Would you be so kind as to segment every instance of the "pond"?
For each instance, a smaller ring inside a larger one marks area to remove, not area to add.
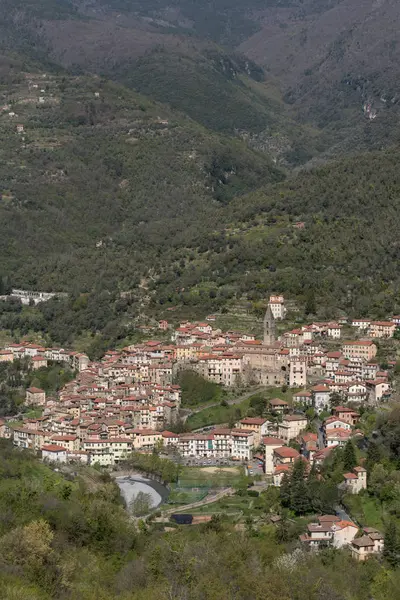
[[[142,492],[150,495],[152,505],[151,506],[152,509],[156,508],[165,501],[169,494],[169,490],[159,482],[148,479],[140,475],[136,474],[131,476],[125,476],[117,477],[115,480],[127,505],[127,507],[134,497],[140,492]]]

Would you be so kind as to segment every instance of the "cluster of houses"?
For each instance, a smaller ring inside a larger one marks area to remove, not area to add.
[[[26,419],[15,426],[9,418],[0,421],[0,437],[12,438],[15,446],[41,451],[44,458],[60,461],[74,460],[105,465],[116,464],[134,450],[147,451],[164,442],[160,431],[177,420],[181,401],[181,390],[179,386],[172,384],[172,369],[170,361],[173,353],[172,346],[150,341],[125,348],[121,352],[108,351],[100,362],[90,362],[86,355],[54,348],[47,349],[31,343],[11,344],[2,351],[11,355],[10,360],[26,357],[33,361],[37,357],[69,364],[77,371],[76,377],[62,388],[55,397],[47,397],[43,390],[33,387],[26,389],[25,405],[42,408],[42,417],[35,419]]]
[[[363,529],[363,535],[358,535],[359,527],[351,521],[342,519],[334,515],[323,515],[318,518],[317,522],[308,524],[306,533],[300,536],[300,542],[311,549],[317,550],[326,547],[342,548],[347,547],[350,549],[352,557],[362,562],[371,556],[376,556],[382,553],[384,546],[384,536],[376,529],[367,527]]]
[[[0,350],[0,362],[9,362],[23,358],[28,359],[33,369],[45,368],[52,361],[70,365],[77,373],[75,379],[65,385],[55,398],[47,398],[42,390],[30,388],[26,391],[26,405],[43,407],[43,416],[39,419],[26,421],[19,427],[10,427],[7,420],[0,425],[0,435],[13,437],[15,445],[44,451],[44,457],[59,460],[77,459],[106,465],[115,463],[132,450],[149,451],[158,446],[174,447],[183,457],[226,458],[248,461],[257,449],[265,446],[265,471],[272,475],[277,486],[286,468],[296,457],[286,445],[292,440],[298,439],[308,424],[303,411],[312,406],[318,414],[332,411],[332,396],[336,393],[342,404],[348,402],[352,406],[366,402],[375,404],[386,400],[391,393],[388,372],[381,370],[375,359],[377,347],[372,339],[345,340],[339,350],[331,351],[325,347],[328,338],[340,344],[344,322],[313,323],[277,336],[276,321],[284,319],[287,312],[283,296],[271,296],[265,316],[263,339],[258,341],[254,335],[233,331],[224,332],[215,326],[213,314],[203,322],[182,322],[171,334],[171,341],[152,340],[107,352],[100,362],[90,362],[88,355],[57,348],[47,348],[29,342],[11,343]],[[294,412],[287,402],[278,398],[270,400],[270,412],[281,415],[280,423],[261,418],[243,418],[233,429],[220,428],[210,432],[177,435],[168,431],[168,425],[178,420],[182,391],[172,382],[179,371],[188,369],[193,370],[209,380],[229,388],[241,384],[288,385],[301,390],[293,394]],[[334,447],[343,445],[349,438],[361,434],[355,427],[359,415],[353,408],[339,407],[323,422],[323,441],[302,438],[304,459],[317,461]],[[400,316],[389,323],[356,320],[351,323],[359,330],[357,334],[374,337],[391,336],[400,324]],[[264,445],[265,439],[281,441],[275,449],[286,448],[270,455],[270,444]],[[159,331],[167,332],[171,329],[167,320],[158,323]],[[317,383],[311,387],[306,386],[311,379]]]
[[[72,351],[65,350],[61,348],[46,348],[37,344],[29,342],[23,342],[19,343],[10,343],[0,350],[0,362],[12,362],[17,359],[29,359],[32,369],[39,369],[43,367],[47,367],[50,361],[63,363],[69,365],[73,370],[82,371],[88,367],[90,360],[86,354]]]

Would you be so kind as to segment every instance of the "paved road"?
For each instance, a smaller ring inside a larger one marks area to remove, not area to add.
[[[345,510],[343,506],[339,505],[337,505],[333,508],[335,508],[335,512],[338,517],[342,520],[348,521],[355,522],[355,519],[348,514]]]

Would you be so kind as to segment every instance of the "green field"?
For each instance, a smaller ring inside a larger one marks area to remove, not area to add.
[[[228,467],[219,469],[214,467],[182,467],[177,484],[181,487],[192,488],[198,487],[221,488],[237,485],[244,476],[243,468],[238,467]]]
[[[378,499],[361,494],[361,495],[346,495],[343,503],[357,523],[362,526],[374,527],[380,530],[384,530],[384,523],[386,512],[384,505],[380,503]]]
[[[187,424],[191,430],[196,429],[210,425],[223,424],[232,424],[236,421],[246,416],[250,408],[251,398],[247,398],[239,403],[234,405],[209,407],[191,415],[187,420]],[[298,390],[292,389],[283,392],[281,388],[270,388],[260,393],[264,395],[266,400],[278,397],[290,403],[291,405],[293,394]]]
[[[233,406],[222,406],[220,405],[204,409],[199,412],[192,415],[187,419],[187,424],[191,430],[200,428],[209,425],[227,423],[240,419],[242,416],[246,415],[250,405],[250,400],[248,398],[242,402]],[[241,411],[239,416],[238,408]]]

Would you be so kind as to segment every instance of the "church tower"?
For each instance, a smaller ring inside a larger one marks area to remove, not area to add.
[[[270,306],[269,303],[265,314],[264,321],[264,338],[263,343],[268,346],[273,345],[276,339],[276,330],[275,319]]]

